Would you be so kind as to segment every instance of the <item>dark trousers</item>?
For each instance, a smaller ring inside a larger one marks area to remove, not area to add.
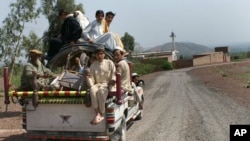
[[[48,56],[48,59],[51,60],[59,51],[61,47],[65,44],[63,40],[59,38],[52,38],[51,40],[50,38],[48,53],[47,52]]]

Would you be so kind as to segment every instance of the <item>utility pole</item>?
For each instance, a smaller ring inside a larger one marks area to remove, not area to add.
[[[177,51],[175,45],[175,41],[174,40],[176,36],[172,30],[170,37],[172,38],[172,61],[176,61],[177,59],[177,53],[180,51]]]
[[[172,51],[176,50],[175,46],[175,42],[174,39],[176,36],[172,30],[170,37],[172,38]]]

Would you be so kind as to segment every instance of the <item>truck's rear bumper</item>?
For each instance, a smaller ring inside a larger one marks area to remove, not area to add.
[[[67,132],[59,133],[61,132],[51,134],[48,132],[31,132],[27,131],[26,136],[27,138],[32,139],[47,139],[60,140],[64,140],[71,141],[69,140],[80,141],[108,141],[110,139],[109,136],[102,135],[98,133],[90,133],[72,132]]]

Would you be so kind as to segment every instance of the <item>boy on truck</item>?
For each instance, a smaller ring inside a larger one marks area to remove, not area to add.
[[[130,93],[132,93],[132,90],[130,76],[130,71],[128,63],[124,58],[125,50],[119,46],[116,46],[113,51],[114,58],[114,62],[118,65],[117,70],[118,71],[120,71],[121,75],[121,85],[122,89]]]
[[[95,110],[96,114],[95,118],[90,122],[93,126],[101,122],[104,118],[105,106],[105,102],[108,95],[109,87],[115,84],[115,73],[116,69],[114,63],[110,60],[104,59],[105,57],[105,50],[104,48],[101,44],[100,46],[96,48],[95,52],[96,60],[95,62],[91,64],[90,69],[89,75],[86,75],[88,83],[89,83],[90,87],[91,105],[94,110]]]

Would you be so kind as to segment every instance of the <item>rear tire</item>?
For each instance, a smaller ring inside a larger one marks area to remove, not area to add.
[[[126,120],[124,115],[123,114],[122,120],[120,126],[117,131],[120,137],[119,141],[126,141],[126,131],[127,129],[126,124]]]
[[[120,125],[114,134],[110,136],[110,141],[126,141],[126,132],[127,128],[125,116],[124,117],[123,115],[122,120]]]
[[[143,116],[142,111],[142,109],[140,113],[135,119],[136,120],[141,120]]]

